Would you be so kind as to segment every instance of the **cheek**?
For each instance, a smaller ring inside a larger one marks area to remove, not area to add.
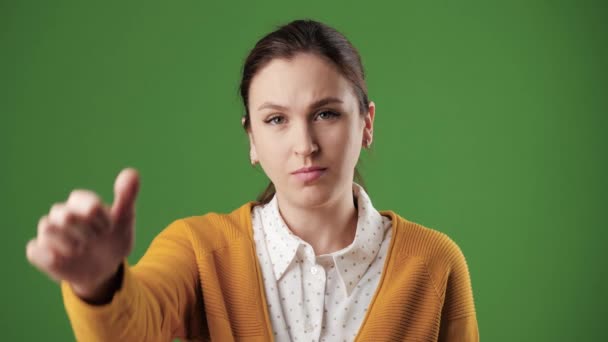
[[[282,173],[287,161],[288,151],[288,146],[285,144],[277,143],[277,139],[259,139],[256,145],[256,151],[262,167],[268,176],[272,178],[273,176]]]
[[[361,154],[361,143],[362,133],[358,131],[358,128],[352,127],[348,127],[343,133],[339,139],[339,141],[335,141],[333,144],[337,153],[339,153],[338,158],[341,158],[342,162],[342,166],[347,170],[352,170],[356,166],[359,159],[359,155]]]
[[[328,134],[324,142],[324,146],[326,147],[326,152],[334,155],[345,160],[350,159],[355,159],[353,165],[355,164],[360,152],[360,141],[362,133],[358,131],[358,128],[346,125],[336,130],[331,134]]]

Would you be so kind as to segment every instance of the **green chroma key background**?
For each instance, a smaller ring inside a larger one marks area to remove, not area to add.
[[[200,1],[87,3],[76,1],[5,1],[0,4],[0,195],[3,273],[0,318],[3,340],[74,340],[57,285],[29,265],[25,256],[25,243],[36,234],[37,221],[56,202],[65,201],[72,188],[96,190],[108,203],[112,201],[112,182],[121,168],[131,165],[141,171],[142,183],[137,209],[137,242],[129,262],[137,262],[155,235],[176,218],[213,212],[229,212],[254,197],[267,183],[262,171],[249,166],[246,136],[240,127],[241,105],[237,92],[240,72],[246,53],[263,34],[295,18],[315,18],[341,30],[360,50],[366,69],[370,98],[378,104],[373,149],[362,153],[361,169],[376,208],[394,210],[403,217],[447,233],[464,250],[470,269],[482,341],[595,341],[606,335],[602,326],[608,313],[607,276],[607,152],[608,67],[607,6],[605,1],[390,1],[212,2]]]

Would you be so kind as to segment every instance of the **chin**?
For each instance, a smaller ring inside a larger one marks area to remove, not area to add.
[[[320,207],[326,204],[331,201],[334,195],[332,189],[322,185],[318,184],[314,184],[298,188],[293,188],[289,195],[289,200],[295,205],[301,207],[311,208]]]

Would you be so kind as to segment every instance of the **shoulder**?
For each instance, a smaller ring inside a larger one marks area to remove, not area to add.
[[[256,202],[248,202],[228,213],[224,213],[210,212],[202,215],[198,215],[180,218],[172,222],[160,235],[179,235],[184,237],[191,241],[195,249],[205,252],[212,252],[219,249],[224,248],[239,241],[248,243],[252,241],[251,216],[251,211]]]
[[[393,240],[392,256],[398,259],[416,258],[425,263],[431,272],[448,273],[452,270],[466,264],[465,258],[461,249],[457,243],[450,237],[446,234],[438,230],[406,219],[397,214],[392,211],[383,211],[382,214],[390,217],[394,221],[393,226]]]
[[[395,236],[392,255],[395,270],[401,270],[401,262],[414,261],[424,266],[443,303],[443,317],[448,321],[475,315],[475,306],[469,270],[465,257],[457,243],[446,234],[437,230],[408,220],[394,214],[397,223],[394,227]],[[475,327],[471,326],[466,328],[476,329],[476,321],[465,321],[469,324],[475,323]]]

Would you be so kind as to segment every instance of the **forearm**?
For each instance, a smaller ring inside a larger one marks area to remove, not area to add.
[[[77,341],[166,341],[171,339],[170,332],[161,327],[162,318],[161,311],[144,283],[133,275],[131,268],[125,262],[121,282],[118,289],[107,303],[98,305],[89,303],[78,296],[66,281],[61,284],[65,307]]]
[[[175,337],[190,338],[197,338],[208,334],[206,325],[201,288],[196,260],[189,238],[188,226],[178,219],[162,231],[153,241],[140,261],[131,268],[124,259],[122,282],[109,301],[105,298],[99,299],[106,304],[96,305],[89,303],[77,296],[69,284],[62,282],[62,290],[66,310],[78,341],[167,341]]]

